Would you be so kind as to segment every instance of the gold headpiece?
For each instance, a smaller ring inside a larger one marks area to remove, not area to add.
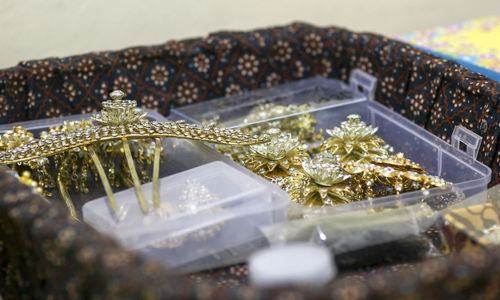
[[[83,152],[85,157],[92,162],[105,190],[112,211],[117,211],[117,206],[107,174],[96,151],[99,145],[103,142],[112,141],[121,145],[137,196],[141,209],[146,213],[149,209],[142,192],[140,179],[137,173],[130,147],[130,141],[147,139],[154,141],[153,176],[153,206],[159,207],[158,181],[159,173],[160,153],[162,149],[161,139],[167,137],[197,140],[214,143],[230,145],[249,145],[266,142],[266,138],[244,134],[237,130],[231,129],[218,128],[213,125],[203,126],[192,124],[187,124],[183,121],[171,122],[162,122],[150,121],[146,119],[147,113],[137,107],[136,100],[122,100],[124,93],[120,91],[113,91],[110,95],[113,100],[103,101],[103,110],[91,117],[96,124],[86,121],[77,124],[67,123],[61,128],[56,128],[47,133],[40,139],[34,139],[32,135],[18,128],[4,134],[0,144],[0,164],[11,165],[22,163],[29,163],[70,151]],[[57,177],[59,189],[72,215],[76,217],[76,213],[59,173]]]

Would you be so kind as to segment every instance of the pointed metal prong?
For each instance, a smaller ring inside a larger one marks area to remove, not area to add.
[[[86,148],[90,155],[96,168],[106,193],[111,210],[115,213],[117,212],[117,206],[111,186],[99,158],[92,147],[88,147]]]
[[[62,182],[60,173],[58,173],[57,178],[57,182],[59,191],[69,211],[71,216],[76,219],[78,220],[78,219],[74,205],[72,200],[65,186]]]
[[[148,211],[148,206],[146,202],[142,191],[141,184],[140,180],[135,167],[128,140],[125,138],[122,139],[124,151],[127,163],[133,182],[136,192],[140,206],[143,212],[147,213]]]
[[[155,150],[154,154],[153,171],[152,181],[153,193],[153,204],[155,208],[159,208],[160,206],[159,193],[159,175],[160,157],[162,142],[161,138],[155,138]]]

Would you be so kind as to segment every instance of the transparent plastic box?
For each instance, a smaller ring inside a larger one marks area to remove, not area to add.
[[[357,114],[369,125],[378,127],[377,135],[394,147],[394,153],[403,152],[406,157],[421,165],[429,174],[439,176],[453,184],[444,189],[451,192],[470,196],[485,190],[491,177],[491,170],[486,166],[475,159],[481,138],[463,127],[458,126],[452,136],[453,146],[412,122],[373,100],[374,78],[356,71],[351,75],[350,86],[340,81],[316,77],[287,85],[288,88],[279,87],[266,90],[265,97],[261,97],[262,93],[256,95],[250,94],[227,99],[223,98],[174,109],[169,117],[173,119],[184,118],[198,124],[218,116],[218,121],[221,126],[236,128],[258,124],[263,122],[274,121],[309,113],[317,120],[316,129],[326,129],[338,126],[351,114]],[[321,210],[327,212],[373,207],[382,202],[385,207],[389,202],[399,205],[416,203],[431,198],[433,202],[443,195],[443,188],[433,188],[425,191],[408,192],[396,195],[364,200],[325,208]],[[311,104],[311,108],[306,111],[251,123],[241,122],[251,109],[262,102],[278,103],[283,105],[292,104],[298,105],[306,103]],[[467,146],[467,153],[457,147],[462,143]],[[454,195],[453,199],[464,199]],[[443,203],[444,207],[452,203]],[[213,110],[217,107],[220,112]],[[299,86],[291,89],[295,84]],[[338,95],[345,95],[344,99]]]
[[[311,106],[311,112],[330,104],[334,104],[363,101],[367,98],[365,95],[353,92],[352,88],[340,81],[332,80],[328,80],[322,77],[315,77],[313,78],[285,84],[270,88],[253,91],[245,94],[222,98],[200,103],[172,109],[171,114],[167,117],[171,120],[186,120],[186,122],[197,123],[208,122],[213,120],[217,120],[221,126],[230,127],[240,127],[245,116],[254,108],[259,104],[268,102],[278,105],[296,105],[307,104]]]
[[[256,241],[263,236],[257,229],[261,226],[284,222],[286,218],[286,208],[290,200],[283,193],[272,186],[264,183],[253,176],[235,168],[224,162],[216,161],[189,170],[165,177],[160,180],[160,208],[147,214],[143,213],[137,204],[133,187],[115,194],[120,210],[124,212],[119,221],[107,208],[107,198],[103,197],[86,203],[83,207],[84,220],[99,230],[117,238],[125,246],[145,254],[149,257],[162,261],[171,267],[179,267],[207,256],[212,256],[215,264],[218,252]],[[151,182],[142,186],[145,195],[151,194]]]

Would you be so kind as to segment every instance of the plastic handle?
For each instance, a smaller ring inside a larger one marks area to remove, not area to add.
[[[459,125],[454,128],[451,138],[451,145],[456,148],[460,150],[460,145],[462,144],[466,145],[466,153],[475,159],[476,159],[479,151],[479,147],[482,141],[482,137],[460,125]]]
[[[349,84],[352,90],[356,94],[360,94],[365,96],[369,100],[374,100],[374,97],[377,79],[373,76],[359,69],[354,69],[351,73],[349,79]]]

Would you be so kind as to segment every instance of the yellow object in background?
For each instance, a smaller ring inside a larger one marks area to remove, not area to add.
[[[461,23],[432,29],[418,31],[398,36],[399,39],[412,44],[468,62],[500,73],[500,15],[491,17],[475,19]]]

